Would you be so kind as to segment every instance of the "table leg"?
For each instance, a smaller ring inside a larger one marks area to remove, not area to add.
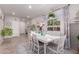
[[[46,48],[47,44],[45,42],[44,44],[44,54],[46,54]]]

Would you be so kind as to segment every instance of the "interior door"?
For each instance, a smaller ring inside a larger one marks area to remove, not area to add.
[[[20,32],[19,34],[20,31],[19,30],[19,21],[15,20],[17,21],[13,20],[12,21],[12,26],[13,32],[13,36],[19,36]]]
[[[20,34],[25,34],[25,22],[21,21],[20,22]]]

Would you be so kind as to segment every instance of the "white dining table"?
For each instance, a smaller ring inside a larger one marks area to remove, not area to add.
[[[53,35],[53,36],[48,34],[42,35],[38,33],[34,32],[31,32],[31,35],[34,34],[36,35],[39,41],[44,43],[44,54],[46,54],[46,48],[48,43],[54,41],[54,40],[58,40],[62,37],[58,36]]]

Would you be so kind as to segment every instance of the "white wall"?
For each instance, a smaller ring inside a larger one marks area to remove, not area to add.
[[[0,32],[3,28],[3,19],[0,19]],[[3,41],[3,39],[1,35],[0,36],[0,45]],[[1,9],[0,10],[0,16],[4,16]]]
[[[4,20],[0,19],[0,33],[3,28],[3,21]],[[2,43],[3,39],[1,35],[0,36],[0,45]]]
[[[79,17],[79,4],[71,4],[69,8],[70,16],[70,22],[73,22],[71,21],[76,20],[75,17]],[[78,20],[78,19],[77,18],[77,20]]]
[[[12,23],[13,35],[14,36],[19,36],[20,34],[19,25],[19,21],[18,20],[14,21],[16,20],[12,20],[12,22],[10,23]]]

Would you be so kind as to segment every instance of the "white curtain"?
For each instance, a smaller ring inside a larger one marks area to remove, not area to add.
[[[65,48],[70,48],[70,38],[69,25],[69,5],[68,5],[63,8],[64,10],[64,26],[65,24],[64,29],[65,33],[67,36],[67,38],[65,42]]]

